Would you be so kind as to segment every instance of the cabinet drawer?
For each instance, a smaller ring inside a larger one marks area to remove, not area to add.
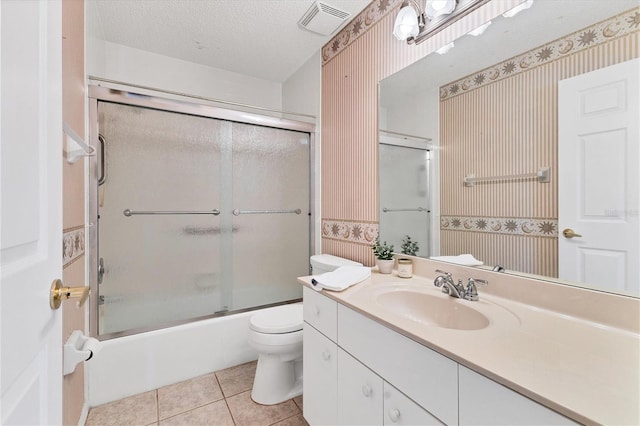
[[[303,327],[303,392],[304,396],[303,403],[303,414],[308,423],[315,426],[320,426],[324,425],[331,426],[336,424],[337,414],[337,366],[338,362],[337,351],[337,345],[305,322]]]
[[[303,312],[304,320],[333,341],[337,341],[337,302],[307,287],[303,287]]]
[[[450,425],[458,424],[458,367],[457,363],[418,343],[340,304],[338,310],[338,345],[380,375],[384,379],[443,422]]]
[[[463,366],[459,366],[460,394],[459,398],[460,414],[460,425],[476,425],[480,424],[503,425],[576,425],[573,421],[510,389],[483,376]]]
[[[373,372],[344,351],[338,348],[338,395],[337,425],[345,426],[368,425],[382,425],[383,403],[383,380]]]
[[[413,425],[436,426],[443,425],[440,421],[390,384],[384,381],[384,416],[383,425]]]

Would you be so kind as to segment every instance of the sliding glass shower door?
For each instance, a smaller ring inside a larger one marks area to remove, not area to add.
[[[137,106],[101,101],[97,104],[102,166],[98,171],[102,182],[97,189],[98,263],[98,331],[100,335],[119,334],[160,327],[172,323],[297,299],[302,295],[295,277],[308,274],[309,236],[309,134]]]

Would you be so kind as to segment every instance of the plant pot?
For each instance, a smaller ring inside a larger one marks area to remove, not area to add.
[[[376,263],[378,267],[379,272],[382,274],[391,274],[394,266],[395,260],[393,259],[388,260],[376,259]]]

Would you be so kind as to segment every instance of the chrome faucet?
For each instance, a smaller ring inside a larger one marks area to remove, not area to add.
[[[462,283],[460,279],[456,285],[450,273],[440,270],[436,270],[436,272],[444,274],[437,277],[434,281],[434,285],[437,287],[442,287],[442,292],[456,298],[461,298],[463,295],[465,290]]]
[[[436,277],[434,281],[434,285],[439,288],[442,287],[442,292],[452,297],[459,298],[471,301],[475,301],[479,300],[476,284],[488,284],[488,280],[469,278],[466,288],[464,286],[462,280],[458,280],[457,285],[453,279],[451,273],[440,270],[435,270],[438,273],[444,274]]]

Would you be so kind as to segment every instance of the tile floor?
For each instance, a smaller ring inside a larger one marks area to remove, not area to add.
[[[252,401],[250,396],[256,365],[254,361],[164,387],[90,409],[85,426],[184,425],[192,426],[201,425],[262,426],[276,425],[281,426],[308,426],[302,415],[302,396],[287,401],[277,405],[269,406],[260,405]]]

